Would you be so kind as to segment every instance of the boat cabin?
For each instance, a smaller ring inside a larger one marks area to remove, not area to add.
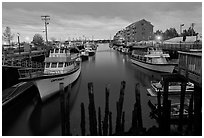
[[[159,64],[167,64],[168,60],[169,56],[170,58],[169,54],[167,54],[163,53],[162,49],[158,47],[152,46],[135,46],[134,48],[133,46],[132,57],[136,60],[137,60],[148,63]]]
[[[75,65],[75,60],[71,58],[71,54],[69,49],[61,49],[57,48],[55,49],[51,49],[50,52],[50,56],[46,58],[45,59],[45,66],[44,73],[47,74],[60,74],[65,73],[73,69],[74,69]]]

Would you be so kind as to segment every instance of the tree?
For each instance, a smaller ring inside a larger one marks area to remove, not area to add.
[[[192,27],[188,27],[190,28],[187,30],[185,29],[182,34],[184,36],[195,36],[199,33],[196,33]]]
[[[35,34],[33,38],[33,44],[39,46],[40,46],[44,45],[44,41],[42,35],[38,34]]]
[[[179,36],[175,28],[172,28],[168,29],[163,33],[164,39],[165,40],[170,39],[176,37],[178,37]]]
[[[13,40],[14,34],[11,33],[11,31],[10,27],[6,27],[5,31],[4,31],[2,36],[3,40],[7,41],[9,45],[11,44],[11,40]]]

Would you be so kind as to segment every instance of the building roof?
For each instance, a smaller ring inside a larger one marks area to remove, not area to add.
[[[178,43],[183,42],[183,37],[174,37],[176,38],[169,39],[164,41],[165,44],[172,43]],[[196,41],[197,40],[203,41],[202,40],[202,38],[198,36],[186,36],[186,38],[185,42],[190,42],[188,43],[192,42],[192,43]]]
[[[136,25],[140,23],[141,22],[145,22],[151,25],[152,27],[153,25],[152,26],[151,22],[144,20],[146,19],[142,19],[129,25],[126,27],[131,27],[132,25]]]

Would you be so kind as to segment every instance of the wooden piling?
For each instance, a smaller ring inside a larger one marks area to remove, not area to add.
[[[81,132],[82,136],[85,136],[85,112],[84,103],[81,103],[81,125],[80,123],[81,128]]]
[[[113,135],[112,134],[112,112],[109,112],[109,136]]]
[[[102,132],[101,123],[101,110],[99,106],[98,111],[98,130],[99,136],[102,136]]]
[[[159,88],[159,92],[157,94],[158,108],[158,121],[159,127],[161,130],[161,125],[162,127],[161,122],[161,92]]]
[[[90,134],[92,136],[97,136],[97,124],[96,113],[94,99],[93,87],[93,83],[91,81],[89,84],[88,82],[88,86],[89,100],[89,108],[88,106],[89,110],[89,118]]]
[[[120,95],[119,100],[116,105],[117,106],[117,110],[116,125],[116,133],[120,132],[121,130],[121,123],[122,111],[124,98],[124,94],[126,82],[124,81],[122,81],[121,84],[120,91]]]
[[[139,128],[143,128],[142,115],[141,111],[141,107],[140,92],[140,86],[138,82],[135,86],[135,91],[136,99],[137,113],[138,126]]]
[[[182,131],[183,117],[184,105],[185,95],[186,87],[186,83],[184,82],[182,82],[181,87],[181,91],[180,102],[179,117],[179,128],[178,126],[179,131]]]
[[[162,81],[164,82],[164,86],[163,99],[163,104],[162,113],[161,122],[161,126],[162,130],[164,130],[165,131],[167,127],[165,127],[166,125],[166,120],[167,120],[166,116],[168,116],[168,91],[169,87],[168,89],[169,85],[169,82],[166,80]]]
[[[188,124],[188,128],[191,132],[192,129],[193,117],[193,93],[192,93],[189,104],[188,113],[189,122]]]
[[[66,122],[65,120],[66,128],[66,135],[70,136],[71,135],[70,130],[70,115],[69,102],[70,100],[69,99],[71,92],[71,84],[69,84],[68,87],[68,92],[66,100],[66,105],[65,109],[66,113]]]
[[[202,135],[202,88],[198,87],[200,86],[194,85],[194,125],[195,129],[194,134],[195,135],[199,136]]]
[[[108,135],[108,123],[109,109],[109,90],[108,85],[105,90],[105,104],[106,102],[105,107],[105,114],[103,126],[103,135],[106,136]]]
[[[125,130],[125,112],[123,112],[122,115],[122,129],[121,127],[122,130],[120,131],[124,132]]]
[[[66,113],[65,106],[65,98],[64,87],[64,83],[60,83],[59,85],[60,89],[60,102],[61,116],[61,122],[62,136],[65,136],[66,134],[66,124],[65,121],[66,123],[65,118],[65,111]]]

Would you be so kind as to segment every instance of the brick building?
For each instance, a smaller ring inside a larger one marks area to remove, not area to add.
[[[119,36],[122,37],[120,36],[124,37],[125,41],[128,42],[134,42],[145,41],[152,40],[153,38],[153,28],[154,26],[149,22],[144,19],[143,19],[139,21],[131,24],[124,29],[120,31],[118,31],[114,37],[114,40],[119,38]]]

